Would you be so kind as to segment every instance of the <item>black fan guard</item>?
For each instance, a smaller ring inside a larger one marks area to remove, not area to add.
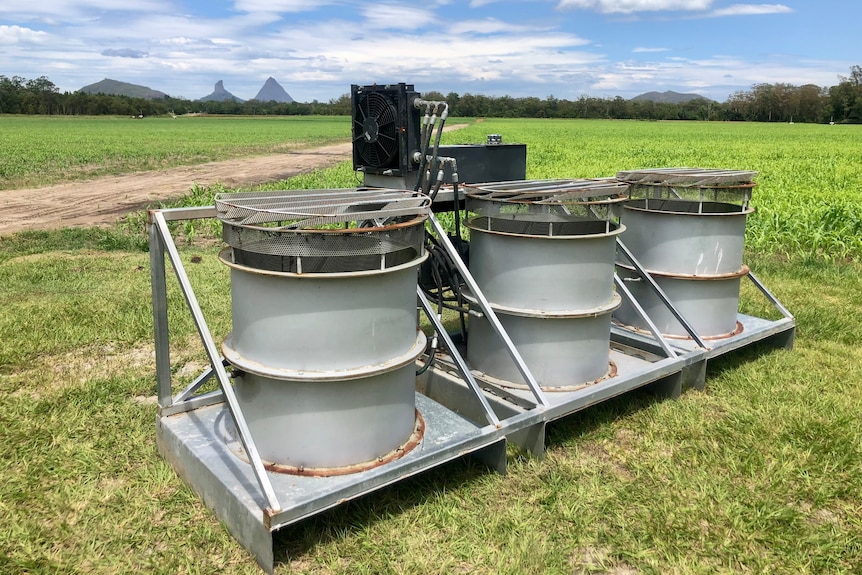
[[[354,146],[359,156],[367,165],[377,168],[384,168],[389,167],[399,151],[397,113],[397,105],[388,94],[379,92],[368,92],[361,95],[357,103],[354,118]]]

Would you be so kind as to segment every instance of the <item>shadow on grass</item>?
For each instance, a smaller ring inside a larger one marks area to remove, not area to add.
[[[710,360],[707,364],[706,373],[706,385],[709,386],[710,379],[717,378],[726,372],[737,369],[744,365],[774,353],[779,353],[785,349],[776,346],[767,341],[762,341],[756,343]]]
[[[546,430],[546,449],[559,445],[566,445],[586,438],[612,422],[632,415],[658,402],[666,400],[665,396],[648,385],[618,396],[548,423]]]
[[[438,493],[457,490],[472,483],[493,471],[468,455],[433,468],[366,495],[350,501],[280,530],[273,535],[275,569],[285,568],[294,560],[300,560],[305,555],[310,554],[315,547],[357,535],[377,523],[402,514],[417,506],[427,503]]]

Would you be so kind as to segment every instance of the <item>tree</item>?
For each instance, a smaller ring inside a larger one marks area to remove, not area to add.
[[[831,88],[829,92],[829,97],[832,108],[832,115],[844,122],[862,122],[862,66],[851,66],[851,73],[849,77],[839,76],[839,84]]]

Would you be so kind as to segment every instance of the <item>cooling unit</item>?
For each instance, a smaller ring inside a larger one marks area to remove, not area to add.
[[[420,111],[413,105],[419,95],[411,84],[400,83],[392,85],[351,86],[353,156],[354,170],[372,174],[379,174],[391,176],[403,176],[416,169],[411,156],[420,149]]]

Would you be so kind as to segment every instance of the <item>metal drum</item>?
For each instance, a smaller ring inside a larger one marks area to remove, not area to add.
[[[747,265],[737,272],[720,275],[684,277],[680,275],[660,275],[652,272],[652,277],[673,303],[676,308],[691,325],[697,333],[709,338],[728,336],[738,332],[737,313],[741,278],[748,273]],[[662,334],[677,337],[689,337],[687,332],[654,292],[631,266],[618,264],[617,268],[619,276]],[[628,302],[624,302],[613,316],[621,323],[642,330],[648,329],[642,319]]]
[[[611,370],[608,355],[611,314],[620,304],[620,297],[614,293],[605,305],[589,310],[562,311],[545,313],[492,306],[498,318],[542,388],[551,391],[576,387],[597,381],[609,375]],[[504,385],[511,382],[522,386],[526,383],[502,343],[485,317],[471,317],[467,353],[468,361],[473,368],[497,380]]]
[[[627,230],[623,240],[641,264],[647,269],[679,274],[706,275],[717,275],[739,271],[742,265],[746,219],[752,208],[741,210],[734,204],[710,202],[706,203],[684,200],[657,200],[635,199],[626,204],[623,211],[623,217]]]
[[[231,269],[232,331],[221,346],[226,360],[234,367],[237,398],[262,458],[277,470],[307,473],[334,474],[345,468],[357,470],[403,450],[419,427],[415,406],[415,361],[425,348],[425,337],[417,326],[416,285],[419,265],[424,259],[424,224],[430,204],[429,198],[409,191],[360,189],[221,194],[215,200],[227,247],[219,256]]]
[[[495,304],[514,308],[540,310],[544,312],[589,309],[609,303],[613,293],[613,265],[615,249],[615,237],[624,230],[617,224],[606,221],[531,222],[504,220],[481,216],[468,221],[467,226],[471,230],[470,253],[470,270],[488,300]]]
[[[742,264],[746,218],[753,210],[749,205],[755,172],[683,168],[619,172],[617,178],[630,184],[630,200],[624,207],[621,219],[627,228],[622,240],[638,262],[653,278],[699,335],[705,337],[722,337],[736,332],[740,279],[748,273],[748,268]],[[662,333],[687,338],[687,332],[635,270],[632,262],[620,253],[617,270],[629,289]],[[637,329],[647,329],[646,323],[627,302],[614,315],[619,322]]]
[[[625,228],[614,221],[618,204],[624,200],[625,185],[611,180],[543,180],[467,186],[467,208],[474,214],[466,223],[471,233],[470,271],[509,336],[540,385],[547,390],[564,390],[596,381],[610,374],[609,345],[611,312],[621,304],[613,289],[615,239]],[[503,344],[473,300],[467,344],[467,360],[471,367],[503,385],[521,385],[525,383]]]

